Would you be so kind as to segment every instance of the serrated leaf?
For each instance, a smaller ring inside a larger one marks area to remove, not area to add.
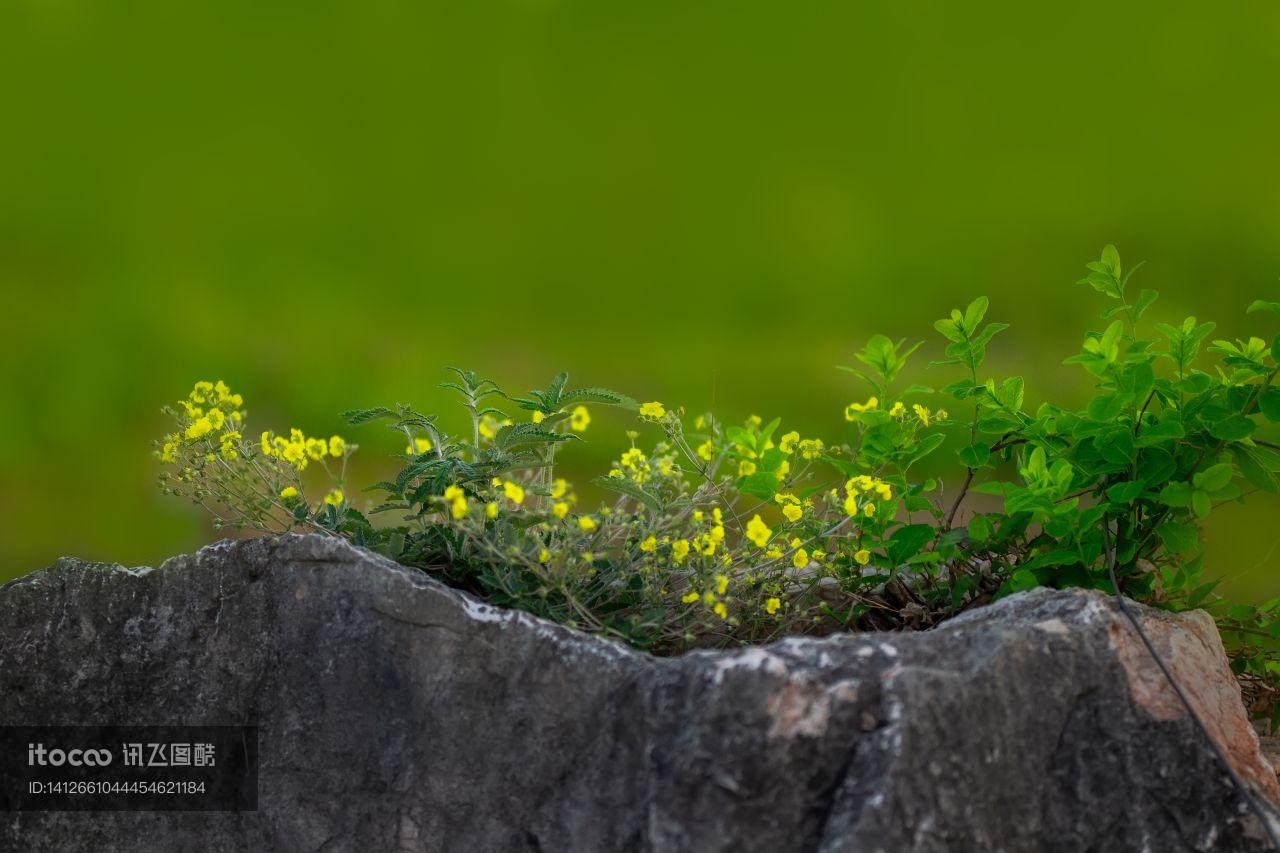
[[[622,477],[597,477],[591,481],[601,487],[632,498],[653,512],[658,513],[662,511],[662,504],[658,498],[645,490],[640,486]]]
[[[385,418],[398,418],[398,412],[386,407],[376,407],[371,408],[343,411],[340,416],[350,425],[359,425],[374,420]]]

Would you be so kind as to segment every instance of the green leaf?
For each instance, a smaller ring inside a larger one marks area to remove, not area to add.
[[[1144,481],[1138,480],[1119,483],[1108,488],[1106,492],[1108,499],[1114,503],[1126,504],[1130,503],[1139,497],[1145,489],[1146,485]]]
[[[1207,492],[1199,489],[1192,491],[1191,500],[1191,504],[1193,511],[1197,517],[1203,518],[1209,515],[1212,509],[1211,498]]]
[[[638,485],[623,477],[609,477],[597,477],[591,481],[596,485],[632,498],[657,514],[662,511],[662,505],[658,498],[648,492]]]
[[[384,418],[398,418],[398,413],[390,408],[382,407],[369,408],[344,411],[340,415],[349,425],[359,425],[374,420]]]
[[[1193,483],[1195,487],[1211,493],[1219,491],[1230,483],[1234,475],[1234,469],[1229,463],[1219,463],[1196,473],[1193,477]]]
[[[892,564],[896,566],[905,562],[925,545],[933,539],[937,531],[932,525],[924,524],[915,524],[901,526],[895,531],[886,544],[886,552]]]
[[[1259,300],[1255,300],[1247,309],[1247,313],[1252,313],[1265,311],[1277,314],[1280,314],[1280,302]]]
[[[1209,425],[1209,434],[1223,441],[1238,441],[1249,437],[1256,430],[1256,423],[1249,418],[1241,415],[1235,415],[1224,420]]]
[[[741,492],[763,500],[771,500],[778,489],[778,480],[776,474],[765,471],[757,471],[757,472],[739,479],[737,483],[737,488]]]
[[[1158,495],[1158,500],[1165,505],[1178,508],[1185,508],[1191,506],[1193,492],[1194,490],[1191,484],[1186,482],[1174,482],[1165,486]]]
[[[1168,551],[1179,554],[1188,554],[1194,552],[1200,548],[1199,532],[1193,525],[1189,524],[1165,521],[1156,528],[1156,532]]]
[[[977,469],[987,465],[991,455],[989,446],[984,443],[976,443],[965,447],[958,451],[959,460],[968,468]]]
[[[969,538],[976,543],[983,543],[989,540],[993,534],[994,530],[990,521],[986,515],[978,514],[973,517],[969,522],[967,530]]]
[[[1269,420],[1273,422],[1280,422],[1280,388],[1268,388],[1259,398],[1258,403],[1260,412]]]

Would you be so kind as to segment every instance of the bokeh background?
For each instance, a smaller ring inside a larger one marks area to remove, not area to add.
[[[1265,322],[1242,312],[1252,298],[1280,296],[1280,114],[1273,101],[1280,70],[1280,7],[1274,4],[1016,3],[492,2],[102,3],[85,0],[11,0],[0,8],[0,288],[4,302],[0,384],[0,579],[41,567],[60,554],[142,564],[211,541],[207,518],[157,490],[150,441],[168,426],[158,408],[201,378],[224,379],[247,396],[251,426],[337,432],[342,408],[399,401],[441,409],[443,366],[458,363],[525,390],[566,368],[575,380],[736,418],[777,413],[807,434],[842,437],[841,406],[864,392],[837,370],[872,331],[932,338],[931,320],[980,293],[992,297],[992,318],[1015,324],[993,347],[991,372],[1028,374],[1031,401],[1083,393],[1083,373],[1062,365],[1102,306],[1076,279],[1106,241],[1148,264],[1135,283],[1162,290],[1158,319],[1213,318],[1229,336]],[[1270,497],[1213,521],[1208,566],[1239,597],[1280,594],[1280,505]],[[588,444],[569,455],[583,473],[620,451],[625,419],[598,413]],[[399,442],[375,426],[356,430],[364,474],[383,472]]]

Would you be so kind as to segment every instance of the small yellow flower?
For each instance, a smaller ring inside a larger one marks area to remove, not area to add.
[[[713,607],[713,611],[720,619],[727,619],[728,614],[726,605],[722,602],[717,602]]]
[[[798,445],[801,456],[807,460],[812,460],[818,458],[822,453],[824,449],[824,443],[819,439],[804,439]]]
[[[678,539],[671,544],[672,556],[676,563],[682,563],[687,557],[690,550],[690,543],[684,539]]]
[[[189,440],[194,440],[203,437],[214,430],[214,425],[206,415],[194,421],[185,431],[185,437]]]
[[[550,491],[550,497],[554,499],[559,499],[565,495],[568,489],[568,484],[566,480],[562,478],[556,478],[553,482]]]
[[[898,401],[893,404],[888,413],[893,417],[897,418],[902,416],[906,412],[905,405],[900,401]]]
[[[683,595],[681,599],[682,603],[689,604],[696,602],[701,598],[701,594],[696,591],[691,591]]]
[[[261,450],[263,455],[269,457],[273,455],[274,451],[272,445],[272,433],[269,431],[264,431],[261,435]]]
[[[415,437],[412,441],[406,448],[405,453],[408,455],[420,454],[425,453],[431,450],[433,446],[431,441],[427,438],[423,437]]]
[[[593,563],[595,559],[595,553],[588,551],[587,552],[583,552],[582,557],[583,561],[589,564]]]
[[[948,410],[942,409],[938,409],[934,414],[935,419],[939,421],[947,420],[949,416]]]
[[[861,565],[866,565],[870,562],[871,556],[870,551],[864,548],[859,550],[854,554],[854,558],[857,563]]]
[[[742,460],[739,464],[739,476],[749,476],[756,473],[757,467],[755,463],[749,460]]]
[[[799,548],[794,554],[792,560],[793,566],[798,569],[807,566],[809,562],[809,555],[804,548]]]
[[[785,518],[791,522],[798,522],[803,515],[803,508],[797,503],[790,503],[783,506],[782,511]]]
[[[746,529],[746,536],[758,547],[764,548],[774,533],[763,521],[760,515],[756,514],[748,523]]]
[[[863,507],[863,512],[864,516],[869,518],[875,516],[876,508],[874,503],[868,502]]]
[[[578,518],[578,527],[583,531],[588,533],[594,531],[597,527],[597,522],[590,516],[582,516]]]
[[[843,503],[843,509],[848,516],[856,516],[859,511],[856,494],[850,493],[845,499]]]
[[[658,421],[665,417],[666,413],[665,407],[659,402],[654,401],[644,403],[640,406],[639,413],[640,417],[647,420]]]
[[[591,421],[591,417],[588,408],[583,405],[578,405],[572,410],[569,421],[571,430],[578,432],[582,432],[587,429]]]
[[[305,450],[308,457],[314,461],[318,461],[324,458],[328,453],[328,444],[324,439],[308,438],[305,443]]]
[[[698,456],[705,461],[711,461],[713,457],[714,447],[712,440],[705,440],[696,450]]]
[[[531,416],[531,422],[535,424],[539,424],[545,419],[545,415],[543,412],[535,410]]]
[[[752,428],[757,428],[761,426],[762,420],[760,416],[753,414],[748,417],[747,422],[748,426]]]
[[[800,441],[800,436],[798,432],[792,431],[782,436],[779,443],[779,449],[784,453],[790,455],[795,451]]]
[[[503,485],[504,496],[517,505],[521,504],[525,498],[525,490],[518,484],[511,481],[505,481]]]
[[[289,503],[299,499],[299,492],[297,488],[293,486],[288,486],[280,491],[279,496],[282,502]]]
[[[765,607],[766,614],[773,615],[778,612],[781,606],[781,602],[779,598],[775,597],[771,597],[766,600]]]
[[[495,502],[488,502],[485,507],[485,514],[488,519],[496,519],[499,513],[499,505]]]
[[[866,403],[851,403],[846,406],[845,413],[845,420],[852,421],[856,420],[857,415],[862,413],[877,410],[879,403],[878,398],[873,396],[868,399]]]
[[[929,426],[930,420],[929,410],[919,404],[913,404],[912,409],[923,426]]]
[[[568,503],[563,501],[552,504],[552,513],[555,518],[560,519],[564,519],[567,515],[570,508]]]
[[[332,489],[323,499],[326,504],[336,507],[341,505],[344,500],[344,495],[341,489]]]
[[[650,535],[639,543],[639,549],[644,552],[651,553],[655,551],[657,546],[657,540],[654,535]]]
[[[548,549],[542,548],[539,553],[538,558],[539,563],[545,563],[549,562],[550,558],[550,553]]]
[[[329,438],[328,446],[329,454],[334,457],[339,457],[343,456],[347,449],[347,442],[340,436],[334,435]]]
[[[729,579],[726,575],[720,574],[715,575],[715,587],[717,595],[724,595],[727,591],[729,583]]]

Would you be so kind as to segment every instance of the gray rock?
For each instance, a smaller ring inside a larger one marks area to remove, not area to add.
[[[926,633],[791,639],[767,647],[658,659],[515,612],[496,609],[336,539],[295,536],[216,545],[148,571],[68,560],[0,588],[0,723],[258,723],[262,730],[259,811],[239,813],[13,812],[0,815],[0,849],[43,851],[920,851],[1269,850],[1260,826],[1122,618],[1101,593],[1037,590],[1005,599]],[[1142,619],[1240,775],[1268,802],[1280,802],[1275,775],[1258,750],[1212,622],[1202,613],[1175,615],[1140,608]]]

